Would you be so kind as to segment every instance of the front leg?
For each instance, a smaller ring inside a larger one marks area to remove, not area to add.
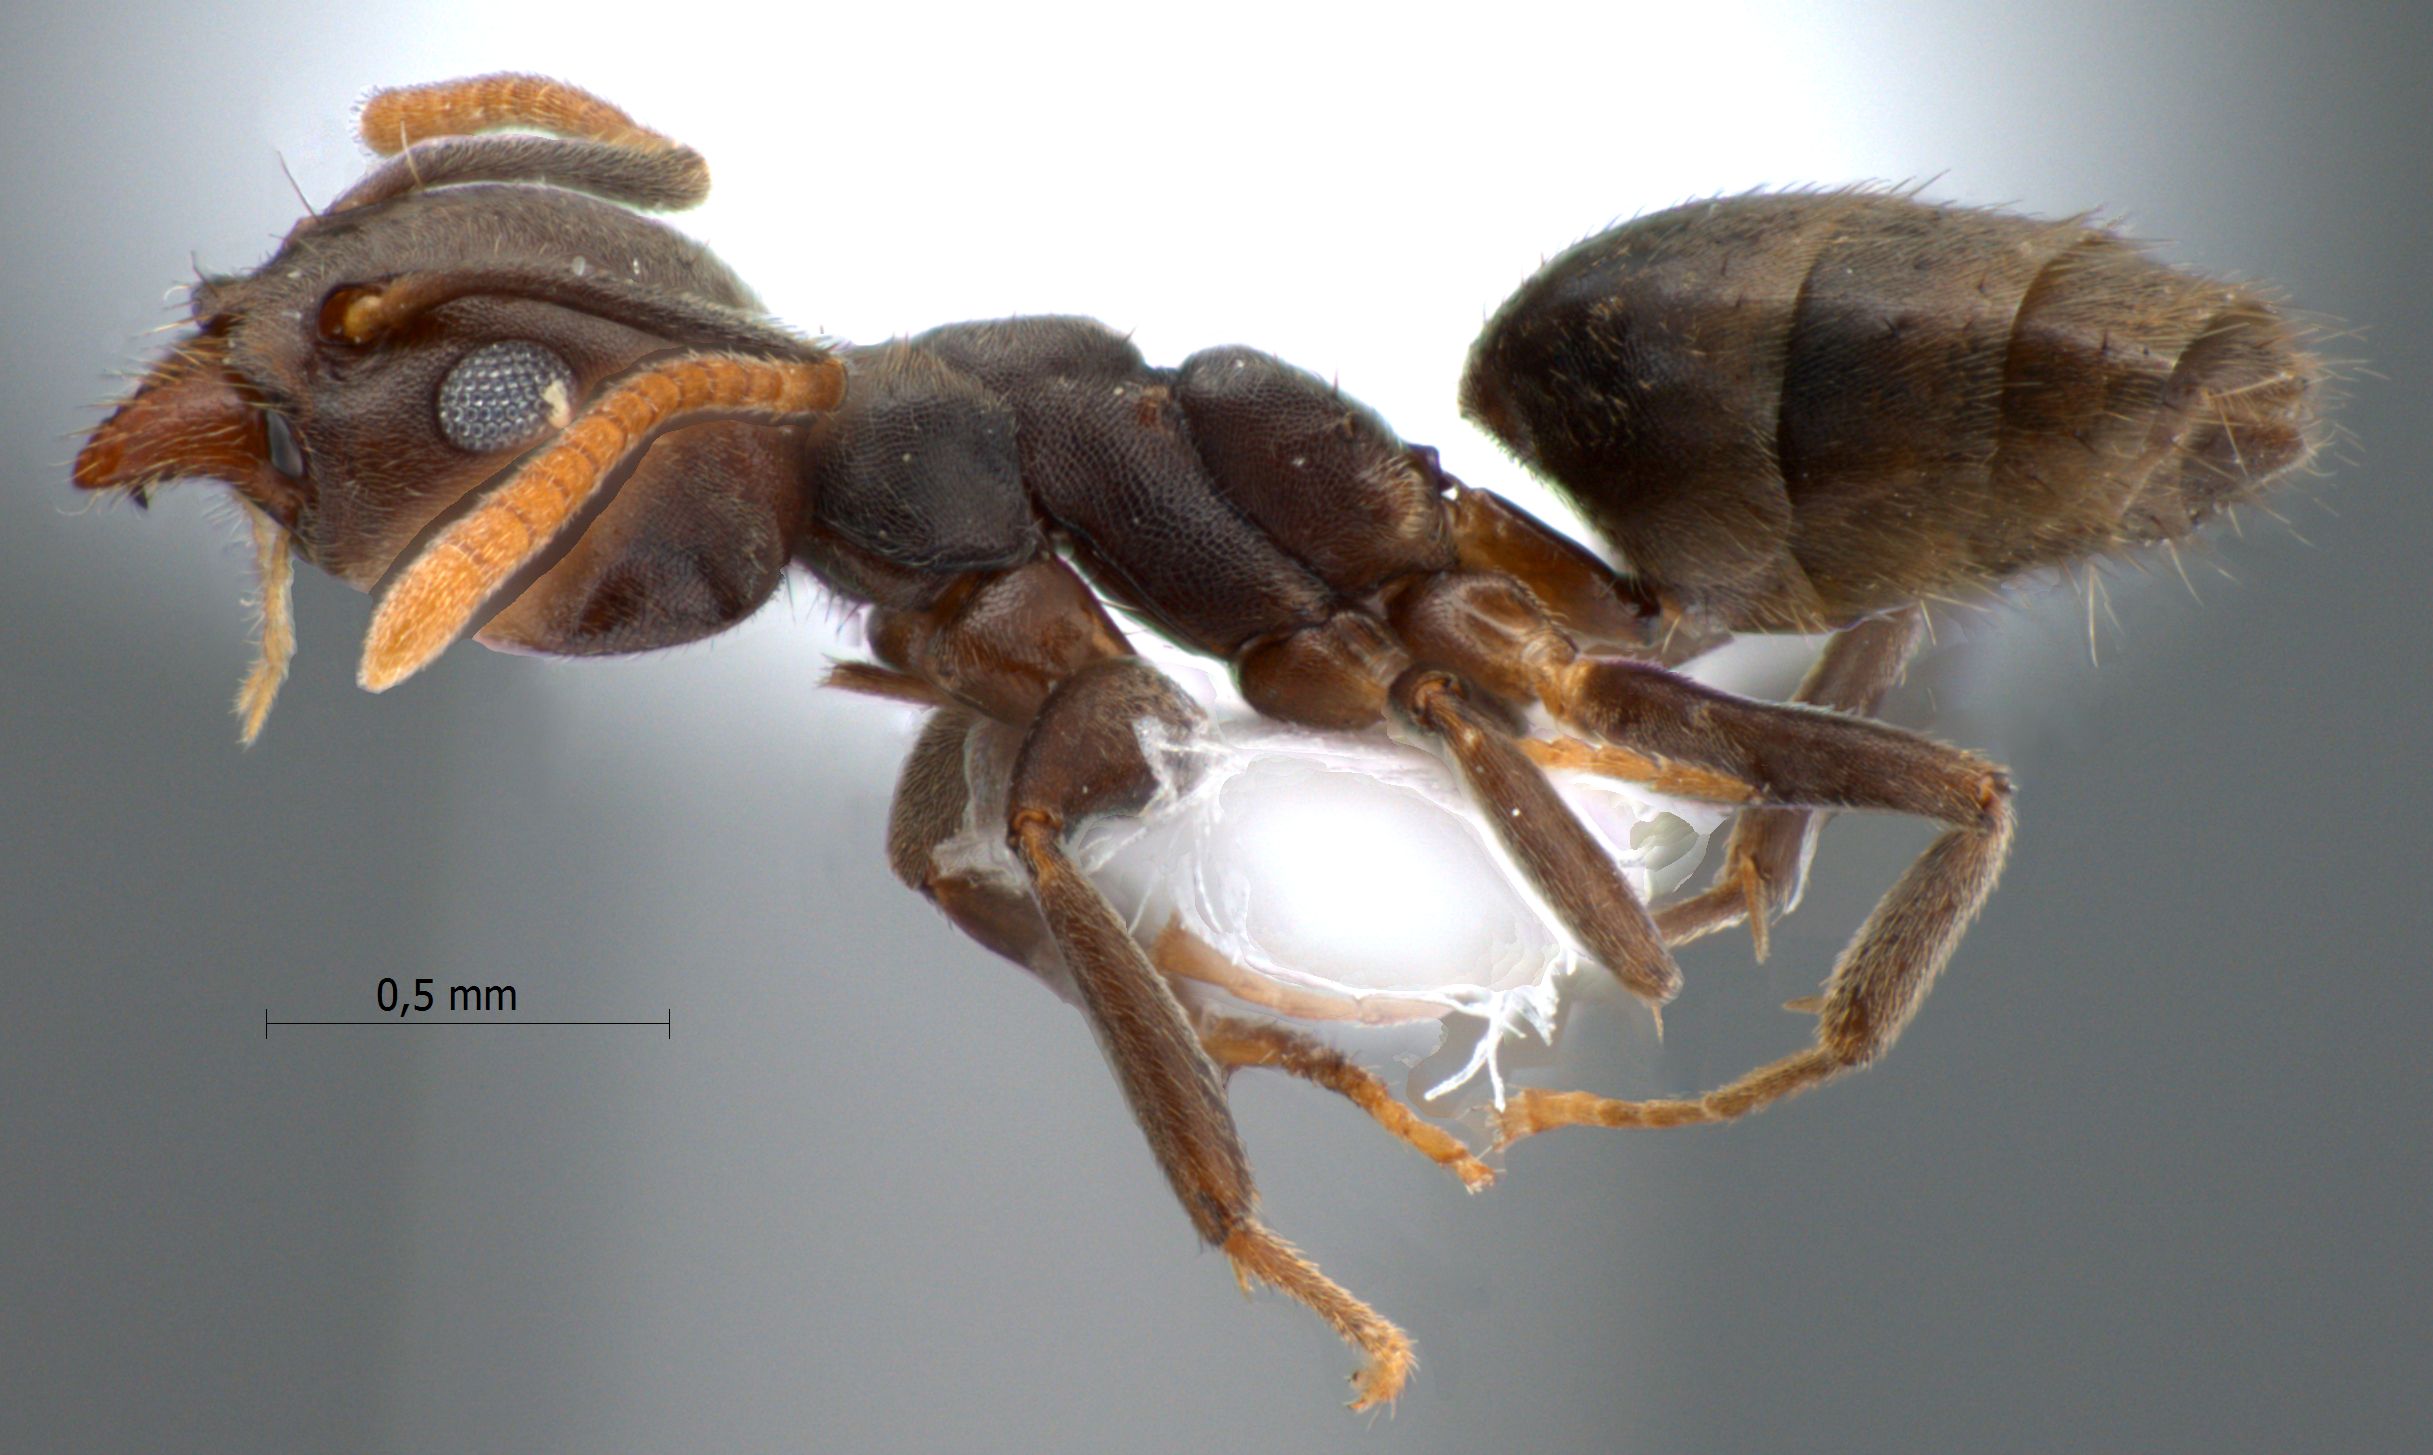
[[[924,607],[883,610],[872,620],[872,643],[893,674],[848,673],[845,685],[950,704],[931,722],[908,765],[890,827],[890,859],[899,875],[931,894],[985,944],[1052,977],[1061,970],[1098,1037],[1155,1156],[1202,1238],[1224,1250],[1243,1283],[1264,1281],[1308,1305],[1367,1357],[1356,1379],[1355,1409],[1394,1399],[1414,1362],[1407,1336],[1341,1288],[1255,1218],[1255,1185],[1219,1077],[1172,990],[1111,906],[1065,854],[1065,834],[1093,815],[1136,812],[1156,794],[1160,779],[1142,737],[1188,738],[1202,723],[1198,707],[1129,647],[1085,586],[1063,562],[1045,556],[1012,570],[958,578]],[[1027,906],[986,880],[931,880],[931,849],[959,823],[968,793],[958,744],[979,714],[1026,729],[1008,788],[1007,840],[1031,888]],[[905,689],[902,678],[926,684],[926,693]]]
[[[1156,793],[1158,773],[1143,751],[1142,728],[1181,735],[1197,729],[1199,712],[1172,684],[1138,657],[1093,662],[1059,685],[1043,705],[1017,758],[1008,809],[1008,835],[1087,1014],[1163,1170],[1202,1238],[1225,1251],[1243,1285],[1263,1281],[1310,1306],[1368,1360],[1355,1378],[1355,1410],[1394,1399],[1413,1365],[1412,1348],[1404,1333],[1323,1275],[1314,1264],[1257,1220],[1251,1171],[1225,1100],[1223,1084],[1177,998],[1115,911],[1065,854],[1064,835],[1088,815],[1136,811]]]
[[[951,703],[931,715],[901,773],[889,819],[889,863],[903,883],[936,904],[959,929],[987,948],[1032,970],[1068,999],[1076,993],[1033,897],[1001,877],[940,862],[939,847],[962,833],[973,808],[965,772],[966,747],[979,715]],[[1482,1190],[1494,1175],[1460,1140],[1428,1122],[1395,1097],[1380,1078],[1329,1045],[1284,1025],[1202,1010],[1194,1019],[1202,1047],[1225,1077],[1243,1066],[1274,1069],[1345,1097],[1394,1137],[1455,1175],[1469,1191]],[[1258,988],[1255,973],[1231,961],[1172,919],[1150,943],[1150,961],[1170,983],[1217,984],[1239,993]],[[1272,987],[1280,999],[1266,1007],[1280,1015],[1342,1016],[1339,1003],[1327,1000],[1296,1009],[1284,987]],[[901,697],[900,682],[871,678],[865,669],[831,678]]]

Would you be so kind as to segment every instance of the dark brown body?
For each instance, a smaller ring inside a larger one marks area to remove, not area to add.
[[[2293,328],[2254,291],[2166,268],[2100,227],[1949,207],[1871,191],[1744,196],[1680,207],[1596,235],[1552,260],[1499,310],[1475,346],[1462,389],[1465,409],[1556,482],[1662,598],[1731,630],[1830,629],[1925,599],[1968,595],[2024,571],[2180,537],[2304,458],[2313,444],[2318,371]]]
[[[294,554],[380,595],[358,679],[383,691],[477,627],[493,645],[575,655],[666,647],[722,630],[760,605],[792,560],[868,612],[873,654],[840,682],[935,707],[897,787],[889,861],[977,941],[1032,968],[1079,1003],[1187,1216],[1239,1273],[1302,1299],[1364,1353],[1357,1403],[1391,1400],[1412,1365],[1409,1341],[1264,1226],[1223,1080],[1237,1066],[1274,1066],[1341,1092],[1473,1188],[1492,1176],[1456,1139],[1417,1120],[1377,1079],[1286,1026],[1240,1020],[1198,993],[1210,982],[1283,1016],[1339,1018],[1364,1007],[1311,992],[1272,1000],[1210,945],[1126,924],[1062,850],[1081,821],[1136,811],[1189,766],[1201,709],[1134,650],[1100,598],[1124,604],[1177,643],[1225,661],[1256,711],[1319,729],[1402,728],[1436,744],[1575,942],[1650,1003],[1681,986],[1670,946],[1745,918],[1755,935],[1796,900],[1814,830],[1832,809],[1910,813],[1940,830],[1825,975],[1810,1046],[1695,1100],[1631,1102],[1518,1088],[1500,1112],[1499,1144],[1561,1125],[1664,1126],[1732,1120],[1882,1056],[1915,1012],[1998,877],[2014,829],[2009,778],[1985,759],[1867,720],[1919,640],[1923,603],[2108,550],[2175,538],[2304,459],[2314,439],[2314,365],[2257,295],[2158,267],[2103,231],[1856,192],[1742,198],[1665,212],[1591,239],[1553,261],[1498,312],[1471,357],[1464,405],[1574,500],[1627,561],[1621,571],[1487,491],[1465,486],[1328,382],[1251,348],[1212,348],[1165,368],[1092,319],[1048,317],[956,325],[844,352],[769,324],[731,274],[638,208],[685,205],[707,191],[701,159],[584,93],[536,77],[498,76],[379,94],[362,114],[367,141],[413,149],[298,226],[264,268],[196,290],[195,329],[90,439],[76,483],[135,493],[180,475],[221,479],[246,501],[266,590],[263,656],[240,699],[251,739],[293,646],[281,590]],[[1546,778],[1547,765],[1573,766],[1742,809],[1717,883],[1654,914]],[[1839,628],[1793,704],[1748,702],[1660,666],[1736,629]],[[944,849],[985,812],[1002,824],[1009,862],[982,868]],[[1010,755],[982,794],[968,767],[1008,739]]]

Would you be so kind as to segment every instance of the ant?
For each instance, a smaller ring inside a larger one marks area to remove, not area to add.
[[[358,676],[374,692],[398,685],[468,632],[490,646],[571,656],[649,651],[723,632],[759,608],[793,565],[867,612],[873,661],[839,667],[839,685],[934,708],[901,776],[887,844],[892,868],[978,942],[1033,969],[1080,1005],[1187,1216],[1238,1272],[1305,1302],[1362,1353],[1355,1408],[1392,1400],[1412,1367],[1409,1339],[1262,1224],[1224,1081],[1240,1065],[1275,1066],[1339,1091],[1475,1188],[1492,1174],[1340,1054],[1285,1025],[1221,1014],[1177,984],[1225,978],[1212,947],[1171,933],[1144,947],[1067,854],[1077,825],[1139,810],[1179,771],[1203,710],[1130,647],[1110,601],[1181,646],[1227,661],[1249,706],[1285,723],[1353,733],[1402,724],[1441,747],[1522,871],[1586,953],[1652,1005],[1682,984],[1669,947],[1745,920],[1763,956],[1769,920],[1795,905],[1823,817],[1843,808],[1920,815],[1942,829],[1850,941],[1814,999],[1811,1045],[1696,1099],[1635,1102],[1522,1088],[1497,1113],[1497,1146],[1564,1125],[1669,1126],[1735,1119],[1881,1057],[1915,1013],[2000,874],[2015,828],[2011,780],[1987,759],[1869,719],[1920,643],[1924,604],[2183,536],[2304,464],[2320,441],[2323,368],[2261,293],[2161,266],[2107,229],[1850,190],[1726,197],[1647,216],[1587,239],[1547,263],[1486,324],[1460,386],[1464,411],[1564,494],[1628,566],[1622,570],[1440,463],[1330,384],[1254,348],[1216,347],[1161,368],[1093,319],[1043,316],[949,325],[883,344],[841,348],[784,330],[704,248],[647,216],[706,196],[703,159],[588,93],[539,77],[499,75],[375,93],[360,128],[385,161],[249,273],[201,282],[188,335],[90,436],[74,483],[134,496],[179,476],[226,482],[247,507],[267,601],[260,655],[238,699],[246,742],[258,733],[294,647],[286,598],[295,556],[379,597]],[[1712,886],[1652,912],[1548,782],[1548,767],[1583,768],[1740,811]],[[1791,703],[1749,702],[1671,670],[1736,633],[1832,632]],[[1015,733],[1001,822],[1018,874],[976,875],[936,855],[973,809],[966,754],[988,727]]]

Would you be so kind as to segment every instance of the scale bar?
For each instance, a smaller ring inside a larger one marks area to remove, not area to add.
[[[672,1007],[662,1020],[593,1019],[585,1020],[493,1019],[480,1020],[395,1017],[364,1019],[273,1019],[267,1006],[263,1022],[265,1039],[269,1039],[272,1027],[359,1026],[584,1026],[665,1028],[667,1039],[672,1040]]]

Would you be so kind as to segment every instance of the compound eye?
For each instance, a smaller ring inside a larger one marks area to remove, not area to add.
[[[482,346],[466,354],[444,377],[437,392],[436,413],[440,434],[452,446],[476,455],[527,445],[571,421],[577,381],[572,369],[559,355],[539,344],[524,340],[508,340]]]

